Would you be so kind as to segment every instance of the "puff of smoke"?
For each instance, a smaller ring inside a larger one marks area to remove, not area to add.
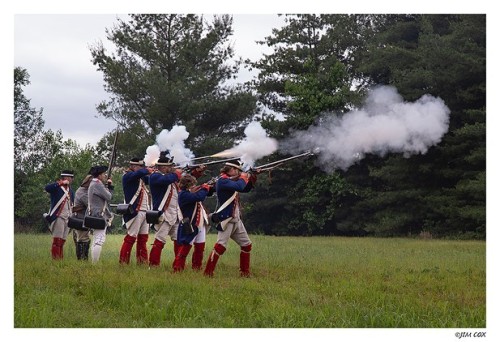
[[[266,132],[259,122],[253,121],[244,129],[245,138],[237,145],[230,149],[221,152],[220,155],[239,157],[244,164],[244,168],[254,166],[255,161],[276,151],[278,147],[278,143],[275,139],[268,137]]]
[[[160,156],[161,149],[157,146],[159,145],[150,145],[146,150],[146,154],[144,158],[144,162],[146,166],[154,166],[158,160]]]
[[[190,149],[186,148],[184,142],[189,136],[185,126],[173,126],[171,130],[169,131],[165,129],[158,135],[156,140],[159,147],[162,151],[168,150],[171,157],[174,157],[174,161],[178,164],[183,165],[187,164],[190,160],[194,158],[194,153]]]
[[[290,153],[294,153],[307,150],[319,149],[318,160],[319,166],[325,171],[330,172],[338,168],[345,170],[368,154],[383,156],[389,153],[402,153],[406,157],[415,154],[425,154],[430,147],[439,143],[448,129],[450,111],[442,99],[427,95],[423,96],[413,103],[405,102],[394,87],[386,86],[379,86],[370,91],[363,107],[345,114],[340,117],[332,114],[322,116],[316,125],[311,126],[305,131],[294,131],[290,138],[280,143],[280,148]]]
[[[147,166],[146,160],[156,163],[160,155],[160,151],[168,151],[170,157],[174,157],[174,162],[180,165],[186,165],[190,160],[194,158],[194,154],[190,149],[186,148],[184,142],[189,136],[185,126],[173,126],[171,130],[164,129],[157,136],[156,141],[156,145],[149,146],[146,151],[146,155],[144,159]]]

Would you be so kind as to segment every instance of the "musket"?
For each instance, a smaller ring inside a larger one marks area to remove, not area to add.
[[[112,150],[109,163],[108,170],[107,175],[108,173],[108,179],[111,178],[112,170],[112,168],[115,162],[116,156],[116,146],[118,134],[118,128],[117,126],[115,134],[114,139]]]
[[[198,157],[190,159],[190,161],[200,160],[203,159],[207,159],[213,157],[210,155],[208,156],[206,156]]]
[[[188,161],[191,161],[200,160],[204,159],[217,158],[215,157],[219,154],[212,154],[214,155],[209,155],[198,157],[193,158]],[[231,158],[234,159],[238,157],[236,157]]]
[[[191,170],[201,166],[213,165],[223,163],[230,161],[234,161],[234,160],[239,158],[237,157],[233,157],[231,158],[223,159],[211,161],[204,163],[197,164],[187,165],[183,168],[186,170]],[[193,159],[194,160],[197,158]]]
[[[255,167],[250,168],[250,172],[255,172],[258,170],[263,171],[267,171],[279,166],[284,163],[289,161],[303,157],[310,156],[314,155],[314,153],[310,151],[309,151],[304,152],[304,153],[293,156],[279,160],[262,165],[258,166],[253,166]]]
[[[211,186],[214,186],[219,178],[221,178],[221,176],[216,176],[218,177],[213,177],[205,183]],[[196,192],[200,190],[202,187],[202,185],[197,185],[193,188],[192,192]]]
[[[205,182],[209,185],[215,185],[220,178],[222,177],[219,175],[220,176],[212,177],[209,181]]]

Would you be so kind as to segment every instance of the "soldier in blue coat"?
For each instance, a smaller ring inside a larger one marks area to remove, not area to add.
[[[46,218],[50,225],[49,227],[53,240],[51,250],[52,260],[63,259],[63,247],[69,232],[68,221],[72,209],[74,198],[74,193],[71,187],[74,177],[73,171],[69,170],[63,170],[60,175],[60,177],[56,182],[48,184],[45,188],[45,191],[49,193],[51,202],[50,210]]]
[[[202,202],[209,196],[213,194],[213,184],[205,183],[196,187],[197,179],[191,175],[183,175],[179,183],[180,190],[179,197],[179,204],[183,217],[182,221],[178,228],[177,235],[177,241],[180,246],[173,265],[174,272],[182,271],[185,267],[186,257],[194,244],[194,249],[192,257],[192,268],[195,270],[200,270],[202,265],[206,238],[206,230],[209,225],[208,215]]]
[[[136,253],[137,264],[142,264],[147,263],[148,259],[147,243],[149,230],[149,225],[146,220],[146,211],[151,209],[151,201],[149,192],[146,186],[149,181],[149,174],[153,172],[153,168],[148,168],[144,167],[144,162],[138,158],[132,158],[129,163],[129,168],[122,177],[122,182],[125,200],[125,203],[130,204],[132,208],[132,212],[123,214],[123,218],[127,231],[120,251],[119,262],[122,264],[129,264],[131,251],[134,244],[137,240]]]
[[[239,199],[239,193],[249,192],[253,188],[256,181],[256,175],[243,172],[241,161],[232,161],[226,163],[222,169],[220,176],[216,184],[216,190],[218,201],[218,208],[216,212],[211,215],[212,221],[217,223],[216,227],[218,231],[217,241],[208,259],[204,272],[206,276],[212,277],[219,257],[225,252],[229,239],[234,240],[240,247],[240,275],[246,277],[250,276],[250,252],[252,247],[252,243],[241,219],[241,211]]]
[[[182,217],[178,202],[178,182],[182,175],[182,170],[176,168],[173,160],[165,156],[161,156],[156,164],[157,170],[149,175],[149,183],[152,199],[153,210],[162,212],[158,223],[154,225],[156,231],[155,238],[149,257],[149,266],[159,266],[161,261],[161,254],[168,237],[174,242],[174,256],[178,253],[177,234],[177,227]]]

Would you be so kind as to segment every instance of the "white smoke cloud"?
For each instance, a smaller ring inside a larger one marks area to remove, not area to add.
[[[255,161],[276,151],[278,147],[278,143],[275,139],[268,137],[266,132],[261,126],[260,122],[253,121],[244,129],[245,138],[237,145],[232,148],[216,154],[217,157],[240,157],[240,160],[244,163],[244,167],[254,167]]]
[[[144,160],[146,165],[154,165],[160,157],[160,152],[167,151],[169,156],[174,158],[174,162],[182,166],[187,165],[190,160],[194,158],[194,154],[190,149],[186,148],[184,142],[189,136],[185,126],[173,126],[171,130],[164,129],[156,136],[156,145],[148,146]]]
[[[146,154],[144,158],[144,162],[146,166],[154,166],[158,160],[160,156],[160,148],[156,145],[150,145],[146,150]]]
[[[338,168],[345,170],[368,154],[376,154],[382,156],[388,153],[402,153],[406,156],[417,154],[425,154],[430,147],[437,144],[448,130],[450,110],[440,98],[425,95],[413,103],[405,102],[394,87],[386,86],[381,86],[370,91],[363,107],[340,116],[328,115],[321,118],[318,124],[311,126],[308,130],[293,132],[290,139],[282,142],[280,148],[290,153],[295,153],[310,150],[317,152],[319,166],[326,171],[332,171]]]

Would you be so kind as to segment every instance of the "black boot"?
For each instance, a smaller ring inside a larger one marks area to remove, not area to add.
[[[78,261],[79,260],[88,260],[88,254],[90,243],[91,242],[77,242],[76,249],[76,253]]]
[[[82,258],[83,247],[83,243],[81,242],[76,242],[76,256],[78,260],[81,260]]]
[[[88,260],[89,251],[90,243],[91,242],[81,242],[83,246],[82,251],[82,259],[84,260]]]

